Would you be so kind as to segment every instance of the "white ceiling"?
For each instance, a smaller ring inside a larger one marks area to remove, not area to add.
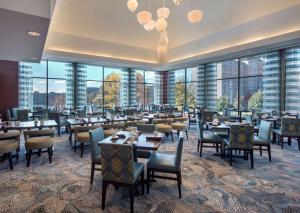
[[[149,8],[149,2],[151,2],[151,13],[156,16],[156,9],[162,5],[162,0],[138,0],[139,4],[138,10],[133,14],[128,11],[126,4],[127,0],[57,0],[48,33],[43,58],[57,59],[108,65],[113,65],[163,70],[207,60],[222,55],[230,55],[236,52],[252,50],[262,47],[269,48],[287,43],[297,42],[300,37],[300,0],[185,0],[182,6],[175,6],[172,0],[165,0],[166,6],[170,8],[171,13],[168,22],[169,45],[168,62],[163,64],[157,63],[156,49],[159,35],[156,31],[146,32],[136,19],[136,12]],[[49,2],[49,0],[26,0],[27,4],[18,0],[0,0],[0,7],[50,18],[51,14],[40,2]],[[191,24],[187,21],[186,14],[193,9],[200,9],[204,11],[203,21],[199,24]]]

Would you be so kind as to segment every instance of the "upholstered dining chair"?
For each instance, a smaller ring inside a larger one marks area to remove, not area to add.
[[[12,158],[15,157],[17,158],[17,163],[19,158],[20,140],[20,132],[18,131],[10,131],[5,133],[3,132],[0,133],[0,155],[2,155],[2,159],[5,159],[6,155],[8,157],[10,169],[13,170],[13,162]],[[12,154],[15,152],[15,155]]]
[[[101,143],[100,146],[101,153],[102,175],[102,209],[104,210],[105,208],[106,192],[108,185],[112,184],[116,187],[122,186],[130,188],[130,207],[132,213],[134,209],[134,194],[136,185],[139,183],[142,185],[142,194],[144,194],[144,164],[140,163],[134,162],[133,147],[132,145],[124,144]]]
[[[170,119],[166,118],[168,119],[153,119],[152,123],[155,124],[155,129],[160,132],[164,133],[167,137],[170,135],[171,135],[172,142],[174,141],[173,139],[173,135],[172,126],[170,124],[173,120],[174,119]]]
[[[253,168],[253,163],[254,165],[253,158],[253,154],[254,134],[254,126],[248,125],[231,125],[230,130],[229,139],[224,139],[223,142],[223,151],[224,153],[227,148],[229,154],[230,162],[230,167],[232,164],[232,151],[235,150],[239,150],[244,151],[244,154],[246,160],[249,152],[250,154],[251,164],[251,168]]]
[[[202,114],[202,119],[201,117],[202,123],[204,126],[205,124],[206,126],[207,130],[208,128],[208,124],[207,126],[206,124],[208,122],[213,122],[214,114],[216,113],[209,111],[203,111]]]
[[[54,142],[54,129],[46,129],[44,130],[26,130],[24,131],[25,143],[26,155],[27,163],[27,167],[29,167],[33,150],[38,150],[38,154],[41,155],[41,150],[46,148],[48,152],[49,162],[52,163],[53,148]]]
[[[23,110],[17,110],[17,121],[28,121],[29,119],[29,110],[25,109]]]
[[[138,131],[140,131],[144,133],[144,132],[147,133],[153,133],[155,130],[155,125],[153,124],[137,124],[136,126]]]
[[[80,144],[81,153],[80,155],[81,159],[83,157],[83,153],[85,145],[90,145],[90,138],[89,131],[97,128],[97,126],[77,126],[79,127],[74,127],[75,140],[74,141],[75,145],[74,148],[74,152],[76,152],[77,148],[77,142],[81,143]]]
[[[182,183],[181,170],[181,163],[183,144],[183,137],[181,133],[177,146],[175,154],[168,154],[156,152],[152,154],[150,158],[147,163],[147,193],[149,193],[149,188],[150,178],[159,178],[163,179],[176,180],[178,186],[179,196],[181,199],[181,187]],[[176,178],[172,177],[163,176],[157,175],[155,175],[155,172],[172,174],[176,174]]]
[[[200,120],[197,120],[197,127],[198,145],[197,150],[198,152],[200,148],[200,158],[202,155],[202,151],[203,147],[210,148],[216,148],[216,149],[217,154],[220,146],[221,149],[222,142],[222,138],[214,133],[213,131],[207,130],[203,130],[203,125]]]
[[[218,136],[222,138],[227,138],[228,136],[228,131],[223,129],[214,129],[214,133]],[[219,124],[220,122],[221,124],[226,122],[230,122],[230,117],[226,117],[222,116],[223,117],[218,117]]]
[[[92,130],[90,130],[89,133],[91,148],[91,163],[92,163],[91,167],[91,171],[90,184],[94,183],[93,182],[94,176],[94,171],[97,170],[101,171],[101,169],[96,168],[96,165],[101,165],[100,150],[100,146],[99,148],[98,142],[102,141],[104,138],[104,133],[103,128],[99,128]]]
[[[275,142],[277,136],[279,137],[279,141],[281,145],[282,150],[283,149],[284,139],[286,136],[289,140],[292,138],[296,138],[298,141],[298,147],[300,151],[300,119],[296,118],[282,118],[281,123],[281,128],[277,129],[273,129],[273,142]]]
[[[260,152],[261,157],[262,155],[262,151],[268,151],[268,155],[270,163],[271,161],[271,140],[272,130],[273,124],[270,122],[262,120],[260,125],[259,130],[258,136],[254,136],[254,150],[259,150]],[[265,147],[268,149],[263,149],[263,147]]]

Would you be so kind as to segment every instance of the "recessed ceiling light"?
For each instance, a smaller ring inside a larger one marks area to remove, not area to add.
[[[41,36],[41,34],[35,31],[28,31],[28,33],[27,31],[28,35],[32,36],[37,37]]]

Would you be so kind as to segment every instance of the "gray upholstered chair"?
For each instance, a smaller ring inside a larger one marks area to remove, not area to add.
[[[214,133],[218,136],[222,138],[227,138],[228,136],[228,131],[223,129],[214,129]],[[223,117],[218,117],[218,119],[219,123],[223,123],[228,122],[230,121],[230,117],[226,117],[222,116]]]
[[[10,131],[6,133],[1,132],[0,135],[0,155],[2,155],[2,159],[5,159],[6,155],[8,157],[9,161],[9,165],[11,170],[13,170],[13,163],[12,158],[15,157],[17,158],[17,163],[19,158],[20,140],[20,132],[18,131]],[[15,152],[15,155],[13,155],[13,152]]]
[[[91,169],[91,173],[90,184],[94,183],[93,182],[94,176],[94,171],[97,170],[101,171],[101,169],[97,169],[96,166],[97,165],[101,165],[100,150],[100,146],[99,148],[98,142],[102,141],[104,138],[104,134],[103,127],[102,129],[101,127],[94,130],[90,130],[89,133],[91,148],[91,163],[92,161]]]
[[[153,133],[155,130],[155,125],[153,124],[137,124],[136,126],[138,131],[149,133]]]
[[[153,178],[159,178],[163,179],[176,180],[178,186],[179,196],[181,199],[181,186],[182,182],[181,173],[181,163],[183,144],[183,137],[181,133],[177,146],[175,154],[166,154],[157,152],[153,153],[147,163],[147,193],[149,193],[149,187],[150,177]],[[154,172],[176,174],[176,178],[156,175],[155,174]]]
[[[61,128],[62,126],[66,126],[67,124],[65,117],[61,116],[59,112],[48,112],[48,119],[51,120],[55,120],[57,124],[58,132],[59,137],[61,134]]]
[[[260,125],[259,130],[258,136],[254,136],[254,150],[258,150],[260,151],[260,155],[262,156],[262,152],[263,150],[268,151],[269,162],[270,161],[271,162],[271,142],[272,126],[274,125],[270,122],[269,122],[262,120]],[[265,147],[268,149],[263,149],[263,147]]]
[[[54,142],[54,129],[46,129],[44,130],[26,130],[24,131],[25,143],[27,166],[28,167],[30,166],[30,162],[33,150],[38,150],[38,154],[41,155],[42,148],[43,149],[47,149],[49,158],[49,162],[52,163],[53,148]]]
[[[25,110],[17,110],[17,120],[20,121],[28,121],[29,119],[29,110],[23,109]]]
[[[226,148],[228,150],[230,161],[230,167],[232,164],[232,151],[235,150],[239,150],[244,151],[244,159],[247,159],[248,153],[250,153],[251,164],[251,168],[253,168],[253,154],[254,134],[254,126],[248,125],[231,125],[229,139],[224,139],[223,142],[223,151],[225,152]]]
[[[277,136],[279,137],[279,141],[281,145],[282,150],[283,149],[284,139],[284,137],[287,137],[290,144],[291,138],[296,138],[298,141],[298,147],[300,151],[300,119],[296,118],[282,118],[281,124],[281,128],[279,129],[273,129],[273,141],[275,141]]]
[[[116,187],[122,186],[130,188],[130,202],[131,212],[133,212],[134,204],[134,198],[135,186],[140,182],[142,186],[142,194],[144,194],[144,164],[140,163],[134,162],[133,147],[132,145],[123,144],[101,143],[100,146],[101,153],[102,175],[102,209],[105,209],[106,192],[108,184],[112,184]]]
[[[197,126],[198,144],[197,150],[198,152],[200,148],[200,158],[202,155],[202,151],[203,147],[210,148],[216,148],[216,149],[217,154],[220,146],[221,149],[222,142],[222,138],[217,135],[215,135],[213,131],[207,130],[203,130],[203,125],[200,120],[197,120]]]

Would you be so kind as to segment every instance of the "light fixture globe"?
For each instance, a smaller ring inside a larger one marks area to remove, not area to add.
[[[178,6],[181,5],[182,5],[183,1],[184,0],[173,0],[174,4]]]
[[[195,24],[199,23],[202,20],[203,16],[203,12],[200,10],[193,10],[191,11],[187,14],[187,16],[188,20],[192,23]]]
[[[162,32],[166,30],[167,26],[168,25],[166,20],[163,18],[158,18],[158,20],[157,20],[155,25],[156,29],[158,32]]]
[[[144,25],[144,29],[148,31],[151,31],[155,29],[155,21],[151,19],[148,23]]]
[[[169,17],[170,11],[168,8],[164,7],[161,7],[163,8],[160,8],[157,10],[157,14],[158,18],[162,18],[161,17],[165,19],[167,19]]]
[[[144,25],[150,22],[152,18],[152,14],[149,12],[144,10],[144,11],[139,12],[137,15],[137,19],[139,23]]]
[[[135,12],[136,8],[137,10],[138,4],[137,0],[128,0],[127,5],[127,6],[131,13],[132,11],[132,13]]]

